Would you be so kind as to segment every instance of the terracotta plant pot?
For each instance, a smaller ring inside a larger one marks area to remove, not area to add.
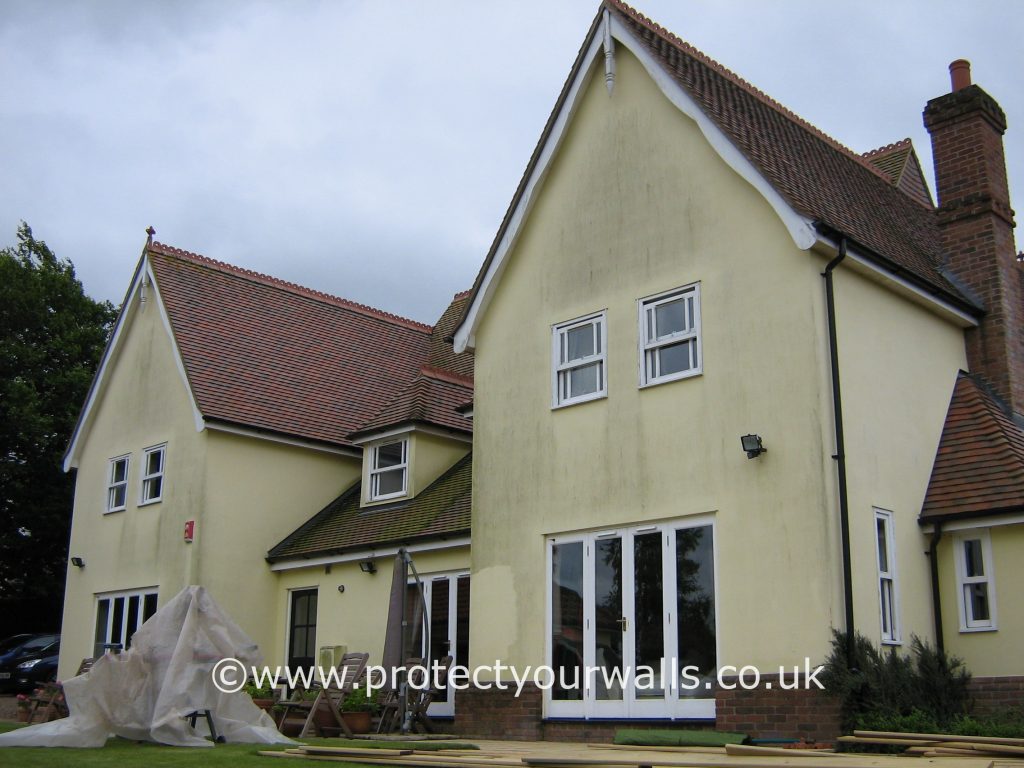
[[[371,732],[372,718],[370,711],[354,711],[350,712],[346,711],[341,713],[342,717],[346,724],[353,733],[358,733],[362,734]]]
[[[29,718],[29,712],[28,708],[19,707],[17,711],[17,721],[20,722],[27,723]]]

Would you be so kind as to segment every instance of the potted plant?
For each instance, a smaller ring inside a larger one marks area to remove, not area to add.
[[[17,702],[17,718],[18,722],[27,722],[29,717],[29,711],[31,703],[29,696],[22,694],[18,694],[16,698]]]
[[[256,705],[269,713],[275,705],[275,689],[268,683],[262,686],[257,686],[255,682],[250,680],[243,688],[243,691],[248,694]]]
[[[347,695],[340,706],[341,716],[350,730],[354,733],[370,733],[373,715],[378,709],[376,694],[370,694],[365,686],[360,686]]]

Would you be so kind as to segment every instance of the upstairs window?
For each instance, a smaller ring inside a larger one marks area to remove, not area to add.
[[[641,387],[674,380],[700,374],[702,369],[700,334],[700,307],[699,284],[695,284],[639,301],[641,372]]]
[[[602,313],[564,323],[553,327],[553,408],[603,397],[607,395],[606,370],[606,313]]]
[[[404,495],[407,487],[408,454],[408,438],[375,446],[371,450],[370,487],[370,500],[374,501]]]
[[[108,491],[106,511],[111,512],[120,511],[126,509],[126,502],[130,456],[126,455],[109,460]]]
[[[143,472],[140,504],[145,504],[159,502],[162,498],[165,453],[166,445],[145,449],[143,463]]]
[[[897,644],[901,641],[898,606],[898,599],[893,530],[893,513],[876,508],[875,513],[876,542],[881,628],[881,639],[884,644]]]
[[[995,596],[995,588],[992,557],[988,531],[973,531],[956,537],[955,542],[961,631],[987,631],[996,629]]]

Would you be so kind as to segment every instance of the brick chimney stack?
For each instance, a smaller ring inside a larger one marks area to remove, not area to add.
[[[979,326],[965,331],[968,364],[972,372],[982,375],[993,389],[1016,413],[1024,414],[1024,269],[1017,260],[1013,234],[1014,216],[1010,204],[1002,138],[1006,128],[1006,117],[996,101],[978,86],[971,84],[970,63],[959,59],[950,65],[952,92],[929,101],[924,112],[924,123],[931,136],[939,207],[938,217],[948,269],[982,302],[985,312]]]

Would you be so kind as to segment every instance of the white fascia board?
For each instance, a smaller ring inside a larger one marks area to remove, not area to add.
[[[270,564],[270,571],[278,572],[361,561],[396,556],[400,547],[396,546],[389,546],[380,548],[372,547],[337,555],[305,559],[296,559]],[[466,536],[442,541],[435,541],[401,547],[411,554],[461,548],[470,546],[471,538]]]
[[[196,431],[201,432],[205,427],[205,423],[196,401],[181,357],[179,348],[171,325],[150,263],[147,256],[145,264],[145,271],[148,278],[148,284],[152,287],[153,297],[158,308],[162,324],[170,340],[175,365],[187,393],[192,410]]]
[[[79,451],[81,440],[91,423],[94,411],[104,391],[109,375],[109,369],[117,355],[126,328],[137,310],[136,298],[146,272],[146,252],[144,251],[137,265],[114,326],[89,389],[85,403],[80,414],[64,457],[63,471],[67,472],[79,466]]]
[[[924,306],[962,328],[975,327],[979,324],[977,319],[966,312],[949,303],[882,266],[858,252],[855,246],[849,245],[846,258],[852,263],[852,268],[866,275]],[[817,241],[835,253],[839,246],[830,238],[819,236]]]
[[[461,442],[472,443],[472,435],[446,430],[442,428],[423,424],[407,424],[367,434],[351,441],[356,445],[363,446],[393,437],[407,435],[416,432],[457,440]]]
[[[999,527],[1024,524],[1024,515],[1019,514],[1015,515],[998,515],[965,519],[942,523],[942,533],[948,533],[974,529]],[[922,527],[922,533],[931,534],[934,530],[934,524],[928,524]]]
[[[290,437],[233,424],[211,420],[207,420],[204,427],[210,431],[214,431],[298,447],[315,451],[354,458],[361,458],[362,452],[355,449],[314,442],[295,437]]]
[[[110,373],[110,367],[115,361],[126,329],[138,312],[143,311],[141,292],[146,299],[146,304],[152,302],[157,306],[161,321],[169,339],[176,368],[188,395],[197,433],[205,428],[205,423],[194,397],[180,354],[179,349],[148,258],[148,252],[144,252],[137,267],[114,328],[92,384],[84,407],[65,456],[63,468],[65,472],[80,465],[78,451],[83,433],[91,423],[94,410],[105,389]],[[147,297],[143,291],[147,288],[151,289],[152,295]]]
[[[617,18],[611,16],[610,21],[611,35],[637,58],[668,100],[682,112],[695,121],[702,133],[724,162],[756,189],[776,212],[800,250],[809,250],[818,240],[811,219],[796,212],[753,164],[743,154],[728,137],[701,109],[686,90],[667,73],[661,65]],[[490,264],[464,320],[454,335],[454,350],[458,353],[475,347],[475,332],[477,323],[494,292],[506,265],[506,260],[534,200],[534,193],[547,172],[551,159],[561,142],[584,89],[592,75],[592,63],[604,48],[600,28],[595,31],[566,99],[521,196],[518,200]]]

